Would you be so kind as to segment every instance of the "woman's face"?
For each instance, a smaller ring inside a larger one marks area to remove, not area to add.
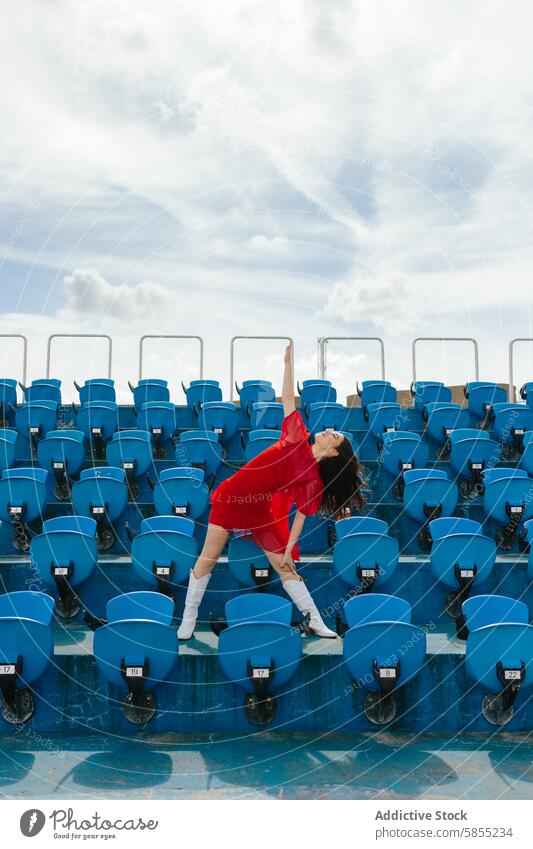
[[[345,436],[337,431],[329,428],[315,434],[315,444],[319,447],[322,452],[325,452],[332,449],[336,451],[345,438]]]

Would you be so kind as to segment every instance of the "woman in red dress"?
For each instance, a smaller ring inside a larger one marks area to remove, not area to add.
[[[303,581],[297,574],[294,561],[299,559],[298,541],[306,518],[320,509],[334,515],[362,507],[364,503],[361,468],[350,442],[341,434],[329,429],[316,434],[313,446],[307,442],[309,435],[294,404],[293,351],[290,344],[285,351],[285,370],[282,396],[284,415],[281,438],[217,487],[211,495],[211,509],[206,537],[203,549],[190,575],[183,619],[177,634],[180,639],[189,639],[194,633],[199,605],[214,567],[230,533],[248,531],[258,546],[263,549],[273,568],[280,576],[284,589],[301,612],[309,615],[308,632],[324,637],[336,637],[335,633],[326,627]],[[295,518],[289,531],[289,514],[294,502],[296,506]]]

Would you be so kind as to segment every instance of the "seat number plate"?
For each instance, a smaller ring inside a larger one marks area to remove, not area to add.
[[[378,570],[370,568],[372,569],[362,569],[361,572],[361,576],[365,578],[374,577],[376,576],[376,571]]]
[[[30,427],[30,434],[35,435],[35,434],[39,434],[39,427]]]
[[[67,576],[68,574],[68,567],[56,566],[58,567],[54,567],[53,575],[57,576]]]
[[[152,431],[153,435],[159,436],[162,435],[162,428],[153,428]]]
[[[397,678],[397,672],[396,668],[392,667],[388,668],[389,667],[383,667],[385,668],[380,668],[379,672],[380,678]]]
[[[161,576],[169,576],[170,574],[170,567],[162,566],[156,568],[156,575]]]
[[[517,669],[516,670],[512,669],[508,669],[504,671],[504,676],[505,680],[521,680],[521,671]]]
[[[19,515],[23,514],[22,513],[22,507],[20,506],[11,506],[9,511],[11,516]]]
[[[138,678],[143,676],[143,667],[139,666],[133,667],[126,667],[126,677],[131,678]]]
[[[472,469],[475,470],[480,470],[483,468],[483,464],[481,463],[472,463]]]
[[[102,428],[96,427],[91,428],[92,435],[100,435],[102,431]]]
[[[174,513],[177,515],[181,515],[186,514],[187,510],[187,506],[176,506],[175,504],[174,509]]]
[[[514,435],[520,436],[524,435],[525,432],[524,429],[515,429],[514,433],[516,434]]]
[[[254,668],[253,670],[252,677],[255,679],[261,679],[268,678],[270,673],[269,668]]]
[[[57,470],[63,470],[64,468],[65,467],[63,462],[58,462],[54,461],[53,464],[53,468]]]
[[[511,506],[510,510],[512,514],[518,514],[523,512],[523,508],[520,504],[520,506]]]
[[[470,578],[474,577],[474,571],[471,569],[461,569],[460,572],[460,576],[463,578]]]
[[[413,464],[411,463],[402,463],[402,469],[403,471],[410,470],[413,468]]]
[[[223,432],[223,428],[214,428],[214,433],[221,435]]]
[[[95,515],[103,515],[104,513],[104,509],[106,509],[102,506],[92,507],[92,514]]]
[[[14,675],[15,673],[15,665],[13,664],[3,664],[5,665],[0,665],[0,675],[4,676],[9,675]]]
[[[268,577],[268,568],[255,568],[254,573],[256,578]]]
[[[123,465],[124,470],[133,470],[134,466],[135,465],[131,462],[125,462]]]

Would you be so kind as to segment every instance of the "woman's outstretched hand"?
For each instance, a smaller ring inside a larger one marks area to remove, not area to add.
[[[289,572],[296,577],[298,577],[296,567],[293,561],[291,556],[285,551],[281,562],[280,567],[283,572]]]
[[[285,364],[290,363],[288,364],[292,363],[293,357],[293,347],[294,349],[292,339],[286,347],[285,351],[284,360]]]

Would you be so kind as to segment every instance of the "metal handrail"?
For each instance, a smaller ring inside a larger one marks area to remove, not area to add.
[[[519,342],[533,342],[533,338],[523,337],[518,337],[511,340],[509,344],[509,376],[508,399],[510,401],[516,401],[516,392],[514,384],[514,370],[513,353],[514,345]]]
[[[416,344],[421,341],[428,342],[471,342],[474,347],[474,360],[475,380],[479,381],[479,358],[478,343],[476,339],[472,337],[416,337],[412,343],[412,376],[413,382],[416,382]]]
[[[58,334],[53,334],[48,338],[47,347],[46,378],[50,378],[51,351],[52,341],[57,338],[100,338],[108,340],[108,372],[107,376],[110,380],[112,376],[112,358],[113,342],[111,337],[105,334],[90,334],[68,333],[62,333]]]
[[[331,341],[377,341],[380,347],[381,375],[383,380],[385,380],[385,351],[384,342],[381,337],[371,336],[363,336],[359,337],[347,336],[330,336],[319,338],[318,342],[319,348],[319,378],[325,379],[327,374],[327,344]]]
[[[28,347],[28,342],[27,337],[21,334],[0,334],[0,338],[14,338],[23,340],[23,369],[22,382],[25,386],[27,377],[27,369]]]
[[[204,361],[204,342],[202,337],[195,335],[156,334],[148,334],[141,337],[139,341],[139,374],[138,379],[142,380],[143,362],[143,354],[144,342],[149,339],[195,339],[199,341],[200,345],[200,369],[199,378],[203,379]]]
[[[230,347],[230,401],[234,401],[234,347],[237,340],[251,339],[258,340],[281,340],[293,342],[292,337],[278,336],[258,336],[236,336],[232,337]]]

